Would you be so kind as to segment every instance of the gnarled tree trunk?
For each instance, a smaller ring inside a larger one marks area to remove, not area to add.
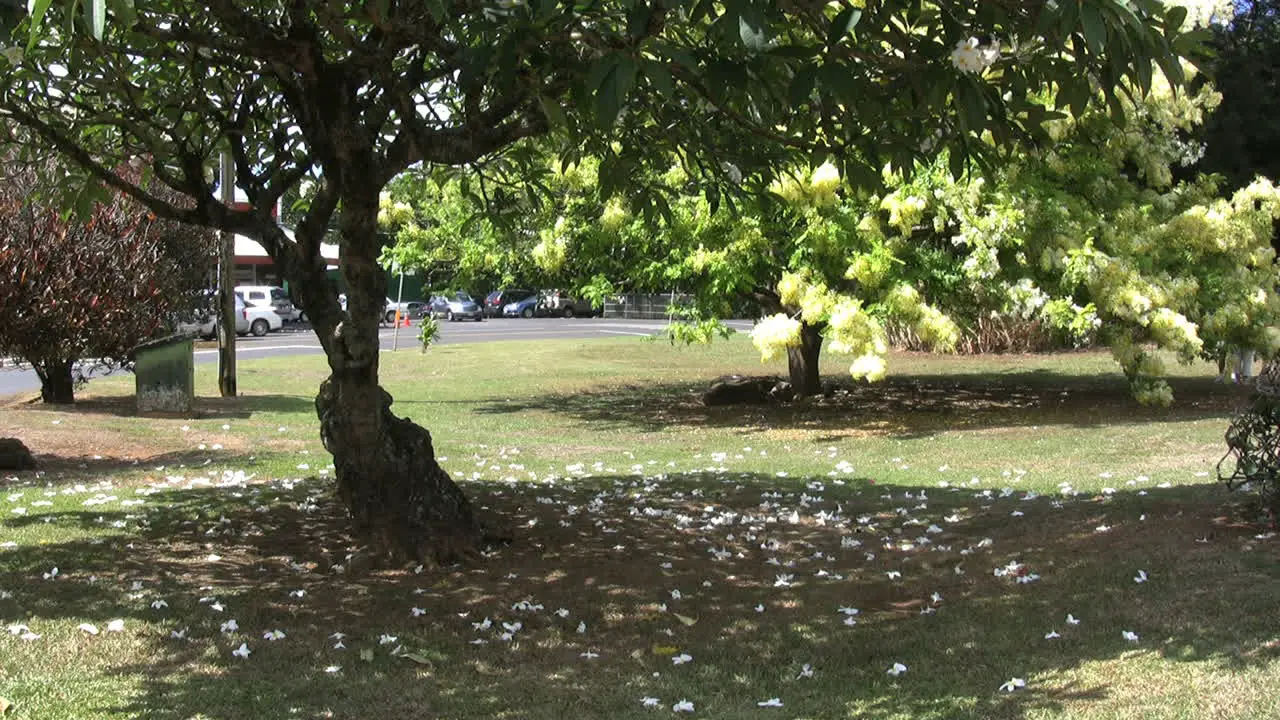
[[[397,560],[453,562],[478,551],[483,533],[468,498],[436,462],[430,434],[422,427],[391,412],[392,397],[378,385],[380,345],[378,325],[386,289],[385,275],[377,260],[381,249],[376,235],[377,195],[375,190],[344,195],[339,228],[343,236],[341,270],[348,288],[347,313],[341,312],[323,278],[323,268],[301,265],[294,269],[296,275],[311,275],[298,285],[308,296],[306,301],[328,357],[331,374],[322,384],[315,402],[324,446],[333,455],[339,496],[348,508],[357,531],[368,540],[376,553]]]
[[[71,404],[75,403],[74,392],[73,361],[61,359],[34,362],[33,367],[41,383],[41,400],[47,404]]]
[[[401,560],[452,562],[466,557],[478,550],[482,533],[469,500],[436,461],[429,431],[390,412],[392,397],[378,386],[373,373],[356,371],[334,373],[322,383],[316,402],[324,446],[333,454],[339,495],[347,507],[357,531],[368,539],[378,554]]]
[[[807,397],[821,394],[821,384],[819,366],[819,358],[823,340],[820,327],[802,322],[800,336],[802,341],[799,347],[788,348],[789,379],[797,397]]]

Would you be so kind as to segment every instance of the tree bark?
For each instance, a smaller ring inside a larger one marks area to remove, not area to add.
[[[386,289],[385,275],[377,260],[381,249],[376,235],[377,195],[375,190],[344,195],[340,221],[341,243],[341,271],[347,284],[348,312],[341,313],[332,299],[308,304],[320,307],[319,327],[332,374],[322,384],[316,402],[324,446],[333,455],[339,496],[346,505],[357,531],[367,539],[375,553],[397,561],[435,561],[447,564],[477,553],[484,536],[469,499],[436,462],[430,434],[423,428],[390,412],[392,397],[377,384],[380,348],[378,325]],[[318,294],[314,278],[299,285],[309,294]]]
[[[411,421],[391,414],[392,397],[377,385],[375,373],[355,371],[334,373],[322,383],[316,402],[323,442],[334,458],[339,496],[347,507],[356,530],[370,543],[373,552],[393,560],[450,563],[467,558],[478,550],[483,536],[469,499],[436,462],[429,432]]]
[[[41,383],[41,400],[47,404],[71,404],[75,403],[74,392],[75,385],[73,374],[74,362],[70,360],[57,359],[33,363],[33,367]]]
[[[796,397],[808,397],[821,394],[821,384],[819,366],[819,358],[823,340],[820,327],[802,322],[800,335],[801,341],[800,347],[788,348],[788,357],[790,381]]]

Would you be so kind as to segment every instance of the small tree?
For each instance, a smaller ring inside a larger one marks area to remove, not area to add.
[[[30,363],[41,380],[41,399],[47,403],[73,403],[75,387],[88,378],[80,362],[92,358],[96,366],[118,367],[126,364],[132,347],[167,330],[175,318],[192,308],[214,262],[216,246],[210,231],[157,218],[140,205],[114,192],[107,201],[93,204],[84,215],[69,215],[58,208],[30,200],[38,194],[40,179],[32,169],[12,167],[0,186],[0,352]]]

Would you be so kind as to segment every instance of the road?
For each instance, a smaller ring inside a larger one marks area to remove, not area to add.
[[[513,340],[561,339],[626,336],[643,337],[661,333],[668,323],[660,320],[581,318],[569,319],[540,318],[536,319],[490,319],[483,322],[440,322],[441,331],[438,343],[443,344]],[[318,354],[322,352],[318,340],[308,326],[289,326],[283,330],[261,338],[243,337],[237,339],[237,359],[244,360],[267,357]],[[40,384],[34,372],[7,366],[0,368],[0,396],[39,390]],[[407,328],[383,327],[380,331],[382,351],[417,349],[417,323]],[[218,351],[212,348],[195,350],[196,363],[216,363]],[[751,321],[735,320],[726,323],[739,331],[750,330]]]

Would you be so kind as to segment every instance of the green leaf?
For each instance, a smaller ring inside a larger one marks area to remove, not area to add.
[[[1123,108],[1123,104],[1120,100],[1119,96],[1114,94],[1108,94],[1107,100],[1113,122],[1121,129],[1125,128],[1127,124],[1127,117]]]
[[[644,36],[647,31],[652,10],[649,5],[641,2],[632,7],[627,14],[627,29],[628,35],[632,38],[640,38]],[[547,0],[553,3],[554,0]]]
[[[111,9],[116,17],[118,25],[128,28],[133,26],[136,21],[136,8],[133,0],[111,0]]]
[[[1065,38],[1075,30],[1076,24],[1079,18],[1080,6],[1078,0],[1066,0],[1062,6],[1062,11],[1059,15],[1059,34]]]
[[[834,47],[848,34],[852,31],[859,21],[863,11],[859,8],[848,7],[843,10],[832,20],[827,39],[827,47]]]
[[[1095,55],[1099,55],[1105,50],[1107,39],[1107,30],[1105,22],[1097,8],[1091,4],[1086,4],[1081,6],[1081,16],[1086,42],[1091,52]]]
[[[962,178],[968,166],[968,158],[966,149],[956,147],[951,149],[949,153],[948,160],[949,171],[952,177],[956,179]]]
[[[788,90],[788,99],[794,108],[810,102],[817,78],[817,66],[808,62],[799,68],[793,77]]]
[[[814,46],[787,45],[772,48],[766,53],[771,57],[776,57],[801,60],[806,60],[812,58],[819,53],[820,49]]]
[[[713,184],[707,186],[704,193],[712,214],[716,213],[720,207],[721,199],[721,193],[719,187]]]
[[[878,190],[883,183],[883,179],[879,171],[867,163],[859,160],[850,159],[843,163],[842,172],[846,183],[855,188],[871,190]]]
[[[662,63],[651,60],[644,60],[644,75],[657,92],[667,99],[674,99],[677,94],[670,70]]]
[[[978,133],[985,127],[987,110],[985,98],[973,82],[965,82],[957,86],[957,96],[964,121],[969,131]]]
[[[1188,10],[1185,6],[1177,5],[1173,5],[1165,15],[1165,31],[1166,37],[1172,37],[1182,26],[1188,14]]]
[[[30,7],[30,14],[31,18],[30,27],[30,35],[26,49],[28,53],[33,49],[40,36],[39,30],[42,22],[53,0],[34,0]]]
[[[763,52],[768,49],[769,43],[767,26],[760,17],[749,17],[745,14],[739,17],[739,34],[744,46],[749,50],[756,53]]]
[[[1144,94],[1150,91],[1153,77],[1153,65],[1150,60],[1145,59],[1137,61],[1137,68],[1139,87]]]
[[[105,25],[106,13],[105,0],[87,0],[85,7],[86,15],[90,25],[93,36],[97,39],[101,40],[105,31]]]
[[[403,658],[410,660],[418,664],[434,668],[434,664],[430,659],[423,655],[418,653],[406,653],[399,656]]]
[[[555,128],[564,127],[567,123],[567,119],[564,111],[556,101],[540,95],[538,99],[541,109],[551,127]]]
[[[611,127],[616,120],[634,84],[636,72],[635,62],[631,57],[619,54],[615,56],[616,60],[611,69],[605,74],[597,93],[597,114],[602,127]]]

